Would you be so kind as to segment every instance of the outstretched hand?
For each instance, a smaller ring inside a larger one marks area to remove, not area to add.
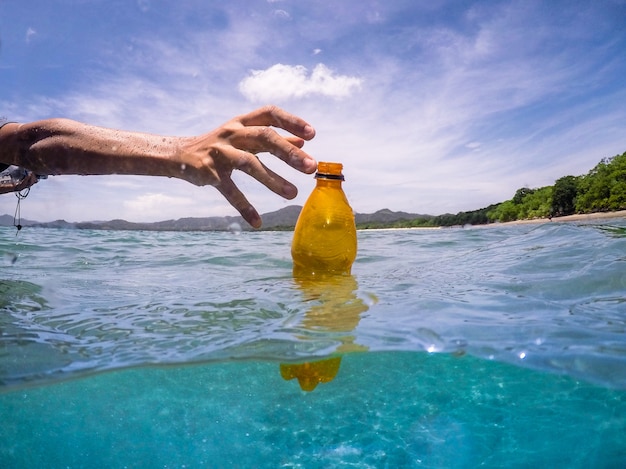
[[[238,211],[249,224],[256,228],[261,227],[261,219],[258,213],[231,179],[232,170],[239,170],[253,177],[277,194],[292,200],[297,194],[297,187],[265,166],[256,156],[257,153],[268,152],[276,156],[297,170],[309,174],[316,170],[317,164],[313,158],[302,150],[304,143],[315,136],[315,130],[302,119],[274,106],[267,106],[246,114],[236,117],[210,132],[201,136],[185,138],[180,148],[179,158],[183,169],[181,177],[197,185],[214,185]],[[282,136],[271,127],[283,129],[293,135]]]
[[[274,106],[266,106],[250,113],[236,117],[210,132],[196,137],[168,137],[92,126],[68,119],[48,119],[24,124],[10,123],[0,127],[0,163],[22,167],[36,174],[47,175],[77,174],[90,175],[126,174],[177,177],[200,186],[211,185],[216,187],[251,226],[261,227],[261,217],[234,183],[231,177],[233,170],[239,170],[250,175],[274,192],[288,199],[297,196],[297,187],[269,169],[256,157],[256,153],[269,152],[303,173],[313,173],[317,166],[316,161],[302,150],[304,143],[315,136],[315,130],[302,119]],[[34,183],[36,179],[29,178],[18,185],[3,188],[10,191],[19,190]],[[289,133],[286,137],[274,130],[281,129]]]

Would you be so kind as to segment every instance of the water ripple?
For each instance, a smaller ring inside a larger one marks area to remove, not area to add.
[[[610,386],[626,387],[626,354],[623,337],[626,330],[626,222],[618,220],[609,224],[553,224],[442,230],[404,230],[359,232],[359,254],[353,269],[352,283],[332,293],[300,286],[291,278],[290,233],[180,233],[25,230],[17,240],[12,230],[0,229],[0,249],[5,259],[0,286],[0,382],[7,386],[114,368],[161,363],[178,363],[235,358],[292,359],[349,350],[421,350],[474,355],[577,376]]]

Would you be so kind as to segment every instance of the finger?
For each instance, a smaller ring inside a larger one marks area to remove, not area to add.
[[[245,221],[255,228],[260,228],[262,224],[262,221],[260,216],[256,210],[241,192],[230,178],[225,178],[217,187],[217,188],[231,205],[239,212]]]
[[[266,106],[239,117],[239,121],[245,126],[272,126],[286,130],[292,134],[307,140],[312,139],[315,135],[315,131],[313,127],[301,118],[290,113],[276,106]]]
[[[237,132],[231,139],[234,146],[240,149],[245,149],[253,153],[268,152],[273,154],[291,166],[305,173],[313,173],[318,166],[315,160],[298,146],[302,140],[293,142],[288,138],[283,137],[271,128],[266,126],[256,126],[254,127],[246,127]]]
[[[286,136],[287,137],[282,137],[284,138],[290,143],[295,146],[299,148],[303,148],[305,141],[302,139],[303,138]]]
[[[297,187],[267,167],[256,157],[250,153],[231,147],[227,147],[221,151],[227,159],[233,162],[235,168],[250,175],[275,193],[287,199],[292,199],[296,197],[298,192]]]

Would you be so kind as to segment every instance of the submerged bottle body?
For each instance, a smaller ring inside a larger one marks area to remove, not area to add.
[[[342,188],[343,177],[341,171],[342,165],[338,163],[325,163],[319,162],[316,186],[310,195],[303,208],[296,224],[291,250],[294,266],[294,275],[299,276],[338,274],[349,274],[357,253],[357,241],[354,215]]]

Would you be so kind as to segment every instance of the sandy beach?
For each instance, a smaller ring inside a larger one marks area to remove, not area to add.
[[[537,224],[555,222],[571,222],[595,220],[618,218],[626,218],[626,210],[621,211],[607,212],[599,212],[588,214],[577,214],[565,216],[549,218],[540,218],[524,220],[519,220],[501,223],[494,223],[486,225],[476,225],[479,226],[499,226],[504,225],[527,224]]]
[[[523,220],[519,220],[508,222],[499,222],[486,224],[472,225],[474,227],[496,227],[525,224],[534,224],[587,221],[596,220],[620,218],[626,218],[626,210],[621,211],[607,212],[599,212],[588,214],[579,214],[550,218],[539,218]],[[435,230],[444,229],[450,227],[435,226],[433,227],[417,227],[395,228],[369,228],[363,230],[365,231],[384,231],[407,230]]]

